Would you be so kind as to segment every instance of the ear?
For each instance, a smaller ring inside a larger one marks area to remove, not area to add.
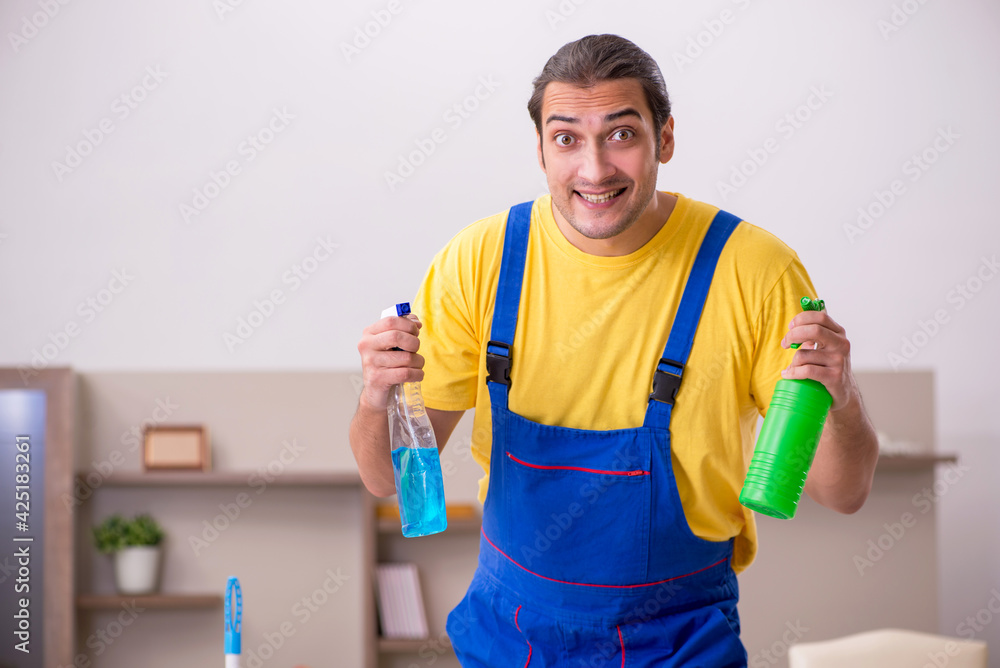
[[[537,144],[536,146],[537,156],[540,167],[545,174],[546,170],[542,146],[542,140],[540,135],[536,129],[536,134]]]
[[[661,129],[661,133],[659,138],[660,144],[660,162],[663,164],[667,163],[672,157],[674,149],[674,137],[673,133],[674,123],[674,118],[671,114]]]

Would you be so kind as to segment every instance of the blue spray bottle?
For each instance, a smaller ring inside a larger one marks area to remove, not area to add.
[[[397,384],[392,388],[387,408],[390,436],[390,444],[403,536],[416,537],[442,532],[447,528],[442,472],[435,435],[424,406],[419,382]],[[402,303],[383,311],[382,317],[397,315],[405,318],[410,312],[409,303]]]

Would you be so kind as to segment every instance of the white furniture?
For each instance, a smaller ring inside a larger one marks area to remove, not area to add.
[[[821,642],[801,643],[791,646],[788,655],[790,668],[842,668],[847,665],[853,668],[909,668],[926,665],[953,668],[987,668],[988,655],[986,642],[969,640],[896,629],[881,629]]]

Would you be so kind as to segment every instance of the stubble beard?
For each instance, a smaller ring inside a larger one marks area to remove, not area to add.
[[[553,204],[562,216],[573,229],[586,238],[595,240],[612,238],[624,232],[633,226],[639,219],[653,198],[656,188],[656,170],[655,166],[643,181],[642,190],[636,190],[637,184],[633,182],[626,184],[611,184],[612,189],[628,186],[629,190],[622,194],[630,198],[631,202],[628,208],[620,214],[620,219],[609,227],[599,224],[604,217],[614,215],[610,212],[598,212],[596,221],[589,225],[578,220],[573,210],[573,200],[576,196],[571,189],[567,199],[552,197]]]

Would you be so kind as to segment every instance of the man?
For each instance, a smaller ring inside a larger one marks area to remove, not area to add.
[[[380,497],[394,493],[385,411],[389,389],[396,383],[423,380],[423,395],[441,448],[466,409],[476,408],[472,452],[486,473],[479,486],[484,513],[479,566],[466,597],[449,618],[448,631],[464,666],[746,666],[746,653],[739,639],[736,574],[750,564],[757,548],[754,516],[737,501],[753,447],[753,432],[779,378],[813,378],[826,386],[834,400],[805,490],[817,502],[846,514],[860,509],[869,492],[877,454],[876,439],[850,370],[849,343],[842,328],[824,312],[799,312],[799,299],[816,293],[796,254],[771,235],[712,206],[655,189],[658,166],[673,157],[674,123],[661,72],[650,56],[626,39],[601,34],[562,46],[540,73],[528,106],[538,134],[537,154],[551,194],[464,228],[434,259],[413,306],[423,323],[386,317],[366,329],[359,345],[366,383],[349,436],[366,487]]]

